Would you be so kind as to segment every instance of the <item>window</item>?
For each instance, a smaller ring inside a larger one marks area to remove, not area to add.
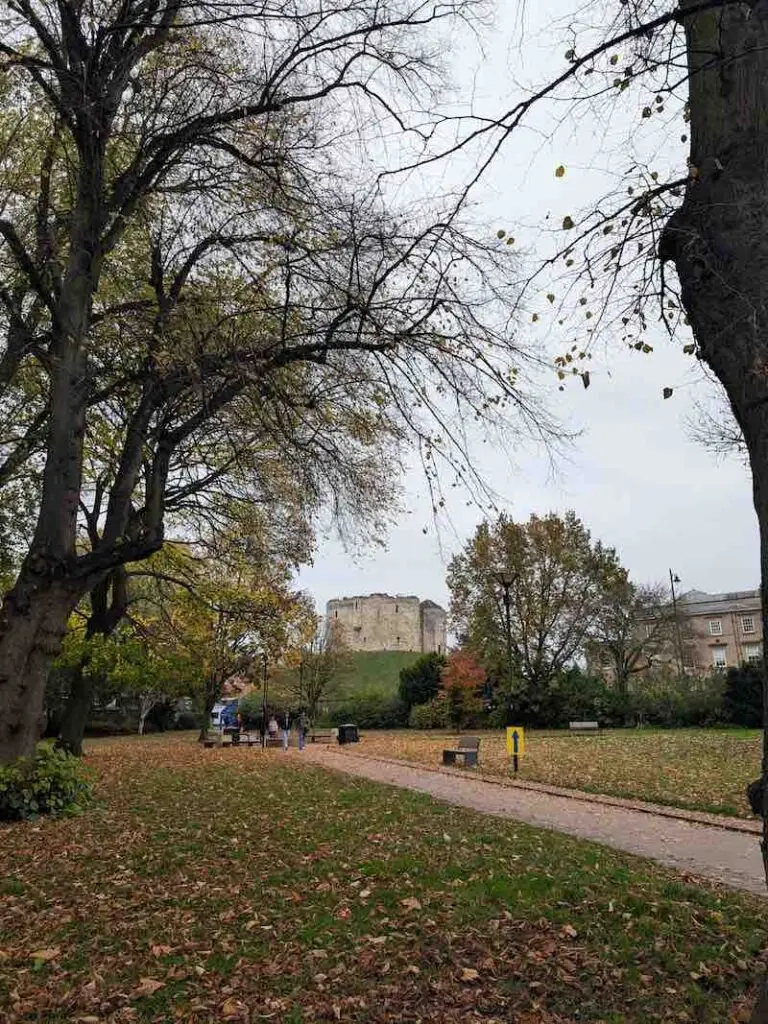
[[[713,666],[718,669],[727,667],[727,661],[726,646],[719,646],[714,648],[713,649]]]
[[[336,610],[335,613],[335,618],[338,619],[338,610]]]
[[[722,627],[722,620],[718,619],[714,619],[709,621],[709,631],[710,635],[715,636],[721,636],[723,632]]]
[[[683,666],[686,668],[696,668],[695,655],[695,648],[690,645],[683,645]]]
[[[742,629],[745,634],[756,632],[755,631],[754,617],[750,615],[751,616],[743,616],[741,621],[742,623]]]
[[[761,644],[757,643],[758,644],[745,644],[743,648],[743,658],[746,663],[753,664],[759,664],[762,660],[762,649]]]
[[[399,607],[397,603],[395,606],[395,613],[397,614],[399,610]]]
[[[645,639],[650,638],[654,630],[654,626],[653,623],[646,623],[644,627]]]
[[[396,636],[396,642],[399,646],[400,641],[400,637],[398,636]]]

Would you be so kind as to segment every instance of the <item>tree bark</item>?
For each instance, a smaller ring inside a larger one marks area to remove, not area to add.
[[[56,743],[56,747],[78,757],[82,756],[82,744],[93,698],[94,680],[87,672],[87,662],[83,661],[74,672],[70,690]]]
[[[752,472],[754,504],[760,528],[763,659],[768,651],[768,287],[768,16],[762,8],[743,4],[711,10],[685,20],[688,54],[692,178],[681,207],[672,217],[661,239],[660,258],[674,261],[681,287],[682,300],[696,339],[700,357],[708,363],[724,387],[746,443]],[[759,803],[763,821],[762,854],[768,882],[768,694],[764,681],[763,704],[763,761]],[[753,1024],[768,1023],[768,989],[764,983],[752,1015]],[[680,0],[682,13],[694,1]]]
[[[69,616],[77,601],[79,594],[62,586],[52,585],[27,602],[18,602],[15,589],[7,595],[3,605],[0,634],[0,764],[10,763],[19,758],[32,756],[45,724],[44,704],[45,686],[51,660],[58,654]]]
[[[124,567],[119,566],[90,592],[91,612],[86,628],[86,635],[88,639],[98,635],[108,636],[112,634],[124,616],[128,606],[127,573]],[[56,746],[78,757],[82,755],[82,743],[92,703],[95,684],[94,680],[87,672],[87,659],[79,665],[73,679],[57,741]]]

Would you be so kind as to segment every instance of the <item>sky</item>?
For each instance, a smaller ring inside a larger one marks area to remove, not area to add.
[[[573,509],[596,538],[614,547],[635,582],[665,582],[670,568],[681,578],[680,590],[730,591],[759,585],[759,548],[749,473],[736,455],[720,460],[691,440],[688,426],[696,400],[707,402],[713,391],[692,359],[681,351],[686,338],[670,341],[660,329],[653,329],[651,355],[626,351],[616,338],[607,337],[594,347],[589,390],[575,382],[559,393],[556,379],[545,382],[552,408],[579,437],[553,465],[546,453],[526,445],[511,453],[485,444],[479,434],[470,440],[473,461],[494,488],[498,507],[520,521],[535,513]],[[472,196],[477,214],[506,228],[529,259],[550,244],[541,225],[557,223],[591,195],[601,194],[629,142],[656,158],[661,171],[685,165],[685,146],[674,147],[676,126],[664,126],[661,145],[652,125],[641,124],[648,137],[641,137],[634,106],[647,100],[629,95],[611,121],[585,116],[559,124],[563,109],[543,107],[505,148]],[[300,573],[298,584],[313,596],[320,613],[330,598],[380,592],[417,595],[447,605],[446,567],[486,513],[468,495],[449,490],[445,515],[436,524],[423,477],[415,466],[403,478],[405,510],[389,532],[386,548],[366,546],[362,537],[354,550],[345,549],[331,529],[323,531],[313,564]],[[521,6],[510,0],[500,6],[493,29],[484,37],[482,54],[468,44],[456,48],[453,76],[457,98],[477,110],[504,110],[524,85],[543,80],[564,66],[563,54],[570,44],[565,25],[576,4],[573,0],[554,0]],[[455,156],[446,173],[457,182],[472,173],[474,155]],[[558,180],[553,170],[565,163],[566,175]],[[673,397],[662,400],[664,387],[674,387]],[[553,337],[550,351],[561,351]]]

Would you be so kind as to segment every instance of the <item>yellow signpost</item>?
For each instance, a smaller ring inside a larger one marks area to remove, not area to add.
[[[520,726],[509,726],[506,730],[506,745],[508,754],[513,757],[513,764],[514,772],[517,773],[518,769],[518,758],[524,754],[525,748],[525,742],[524,727]]]

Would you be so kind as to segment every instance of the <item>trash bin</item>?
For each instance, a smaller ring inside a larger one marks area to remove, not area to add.
[[[358,727],[352,723],[338,726],[338,741],[339,745],[359,742],[359,738]]]

